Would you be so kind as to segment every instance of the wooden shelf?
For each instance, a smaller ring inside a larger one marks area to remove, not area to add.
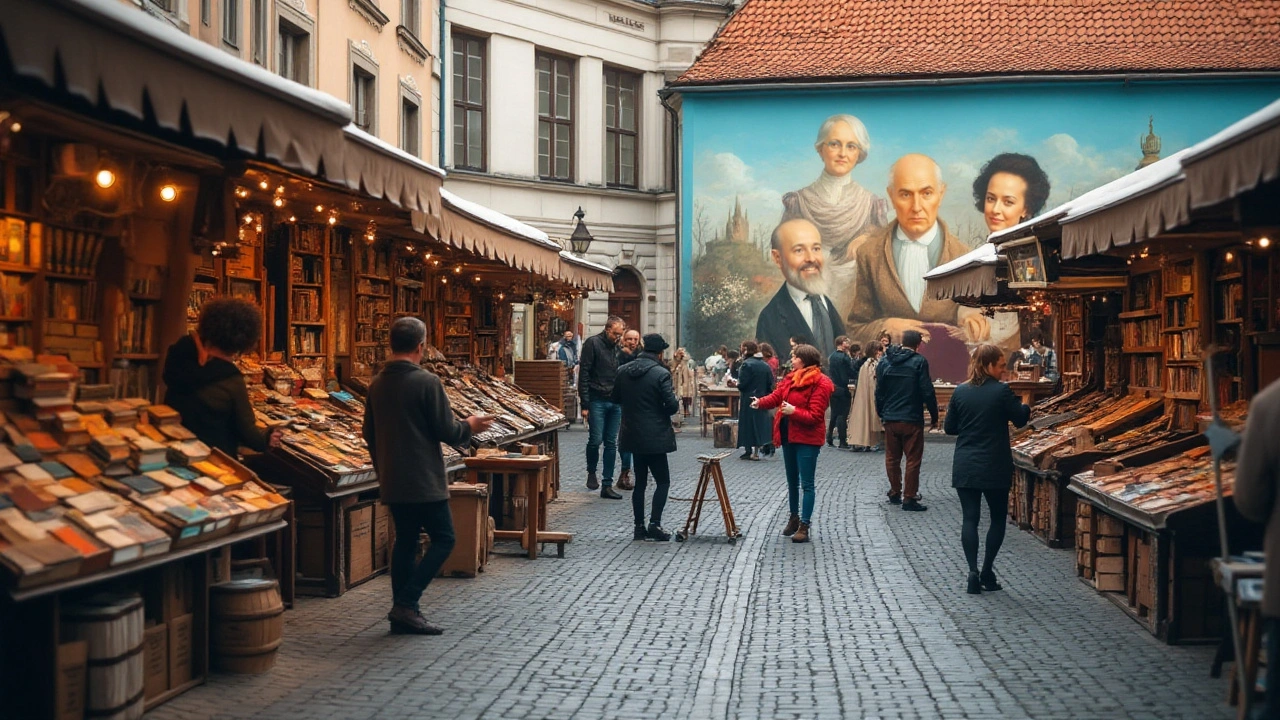
[[[244,276],[228,275],[227,278],[230,281],[260,283],[263,279],[259,277]]]
[[[1164,348],[1160,346],[1141,346],[1139,347],[1126,347],[1122,349],[1122,354],[1163,354]]]
[[[1137,319],[1158,317],[1161,315],[1161,311],[1157,309],[1146,309],[1142,310],[1137,310],[1119,313],[1118,317],[1123,320]]]
[[[1170,359],[1166,361],[1166,364],[1172,366],[1187,366],[1198,367],[1202,364],[1202,360],[1198,358],[1183,358],[1179,359]]]
[[[325,357],[328,355],[325,353],[290,353],[290,357]]]
[[[0,316],[0,322],[14,323],[25,322],[32,322],[33,318],[28,317],[6,316]]]
[[[313,257],[323,257],[324,253],[309,251],[302,250],[290,248],[290,253],[298,255],[303,255]]]
[[[1242,325],[1244,321],[1243,318],[1237,318],[1233,319],[1222,319],[1214,321],[1218,324],[1237,324]]]
[[[101,324],[97,321],[92,321],[78,320],[64,319],[53,317],[49,317],[44,319],[47,322],[54,322],[69,323],[77,325],[85,325],[98,326]]]
[[[1164,392],[1165,397],[1177,400],[1190,400],[1199,401],[1201,397],[1200,393],[1196,392],[1193,393],[1189,392]]]
[[[367,279],[377,280],[387,282],[389,283],[391,279],[390,276],[380,276],[368,274],[361,273],[356,275],[358,278]]]
[[[36,268],[29,266],[6,262],[0,262],[0,271],[13,273],[26,274],[35,274],[40,271]]]
[[[131,300],[143,302],[158,302],[163,299],[163,295],[140,294],[130,293],[129,297]]]
[[[160,360],[160,353],[118,353],[113,356],[116,359],[139,360]]]
[[[290,286],[296,288],[300,287],[305,288],[316,288],[323,289],[323,284],[321,283],[290,282]]]
[[[1196,291],[1180,291],[1176,292],[1165,292],[1163,296],[1166,299],[1173,298],[1190,297],[1194,295]]]
[[[376,347],[380,345],[380,343],[370,342],[358,342],[354,343],[354,347]]]
[[[82,281],[87,282],[96,280],[95,275],[83,275],[50,271],[45,271],[45,277],[51,279],[75,281]]]
[[[1165,328],[1162,332],[1164,334],[1170,334],[1199,328],[1199,322],[1181,326],[1177,326]]]
[[[1242,279],[1242,273],[1238,272],[1234,272],[1232,273],[1227,273],[1219,275],[1214,278],[1214,282],[1223,282]]]
[[[391,295],[389,294],[384,294],[361,292],[357,292],[356,295],[358,297],[370,297],[384,299],[390,299]]]
[[[315,326],[324,327],[328,324],[323,321],[304,321],[290,320],[290,325],[309,326]]]

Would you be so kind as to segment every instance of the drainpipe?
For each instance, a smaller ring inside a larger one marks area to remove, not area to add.
[[[449,79],[446,60],[450,55],[446,40],[446,0],[438,0],[439,28],[439,44],[438,57],[440,65],[440,82],[438,106],[439,114],[438,166],[442,168],[446,167],[446,136],[445,131],[448,115],[446,111],[446,84]]]
[[[674,219],[676,239],[675,254],[676,315],[673,347],[682,347],[683,315],[683,289],[680,284],[683,268],[684,243],[682,218],[683,214],[683,202],[681,176],[681,148],[682,128],[679,112],[669,103],[674,93],[669,87],[659,92],[660,102],[672,119],[672,136],[670,149],[672,174],[671,183],[675,196],[675,206]]]

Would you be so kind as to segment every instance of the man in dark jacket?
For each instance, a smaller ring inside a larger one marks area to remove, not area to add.
[[[611,400],[620,358],[618,343],[624,333],[626,323],[620,318],[612,315],[606,319],[604,331],[584,340],[579,361],[579,378],[578,387],[583,417],[588,424],[589,436],[586,448],[586,461],[588,473],[587,488],[593,490],[599,488],[601,497],[609,499],[621,499],[621,495],[612,489],[618,430],[621,419],[621,407]],[[604,445],[604,480],[601,484],[596,472],[599,461],[601,443]]]
[[[420,319],[404,316],[393,322],[389,330],[391,356],[370,384],[367,396],[363,432],[379,482],[382,502],[391,510],[396,536],[391,558],[393,607],[388,616],[393,632],[439,635],[442,629],[427,622],[418,611],[421,595],[454,549],[455,539],[449,501],[450,497],[440,443],[457,446],[468,443],[473,433],[484,432],[493,423],[493,416],[472,416],[463,421],[456,420],[439,378],[420,366],[426,343],[426,327]],[[421,531],[430,535],[431,543],[424,557],[414,565]]]
[[[919,502],[919,475],[924,443],[924,409],[928,410],[932,428],[938,427],[938,407],[927,360],[917,352],[923,337],[917,330],[903,331],[903,345],[890,347],[876,369],[877,379],[875,405],[885,430],[886,469],[890,485],[889,503],[901,504],[903,511],[923,511],[928,509]],[[904,452],[906,457],[905,488],[901,465]]]
[[[670,475],[667,454],[676,451],[676,442],[671,417],[681,408],[674,392],[670,372],[661,364],[661,353],[669,346],[660,334],[649,334],[643,338],[643,349],[634,360],[620,368],[611,398],[621,407],[621,429],[618,441],[622,449],[633,454],[636,478],[632,501],[634,524],[633,540],[667,541],[671,536],[660,526],[670,483]],[[644,502],[648,476],[651,471],[656,485],[649,522],[645,527]]]
[[[830,400],[830,417],[826,434],[826,445],[833,446],[833,432],[838,437],[840,449],[848,449],[847,436],[847,428],[852,396],[848,388],[856,378],[853,359],[851,355],[851,342],[848,336],[842,335],[835,339],[836,348],[827,359],[827,373],[835,388]]]
[[[1251,401],[1242,444],[1238,452],[1234,496],[1234,501],[1241,514],[1255,522],[1266,523],[1264,586],[1262,611],[1267,639],[1266,658],[1280,658],[1280,572],[1277,566],[1280,562],[1280,450],[1275,442],[1280,422],[1280,381],[1274,381]],[[1280,718],[1280,682],[1268,682],[1264,707],[1255,710],[1253,718]]]

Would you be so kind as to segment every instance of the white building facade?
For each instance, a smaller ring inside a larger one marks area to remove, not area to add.
[[[677,147],[673,119],[658,95],[665,84],[686,69],[732,11],[733,4],[700,1],[576,0],[448,0],[444,7],[442,91],[443,135],[440,152],[447,170],[446,189],[534,226],[567,245],[580,206],[594,240],[585,258],[613,269],[620,291],[612,300],[612,310],[623,314],[643,332],[660,332],[674,340],[677,330]],[[576,321],[586,335],[599,330],[611,310],[611,296],[599,292],[578,303]],[[531,345],[549,338],[530,338]]]

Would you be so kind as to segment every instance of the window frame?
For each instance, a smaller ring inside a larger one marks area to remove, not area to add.
[[[277,46],[273,55],[274,71],[277,75],[293,80],[309,87],[313,86],[315,62],[315,18],[283,2],[275,2],[275,38]],[[292,78],[284,73],[280,63],[280,47],[283,43],[282,35],[287,33],[292,36],[295,42],[304,42],[305,46],[295,53],[293,58],[295,65],[301,60],[301,71],[298,78]]]
[[[422,12],[421,0],[400,0],[400,25],[410,32],[416,38],[421,38]]]
[[[640,138],[641,112],[639,100],[642,94],[643,74],[621,68],[605,66],[603,73],[605,142],[604,150],[605,158],[605,182],[607,186],[612,187],[635,189],[639,187],[640,173]],[[631,78],[634,83],[631,91],[633,95],[633,127],[630,131],[621,127],[621,78]],[[632,183],[621,182],[621,170],[622,140],[625,135],[633,138]],[[618,93],[618,99],[615,104],[613,122],[614,127],[610,127],[608,97],[611,73]],[[613,150],[613,174],[609,173],[609,138],[611,134],[618,138]]]
[[[269,25],[270,11],[270,5],[269,0],[249,0],[251,12],[250,25],[251,35],[250,62],[265,68],[270,67],[272,57]]]
[[[212,20],[212,0],[200,0],[200,8],[201,23],[206,27],[211,26]]]
[[[541,64],[544,59],[550,61],[550,84],[548,92],[548,108],[551,114],[544,115],[535,103],[538,125],[537,142],[541,144],[541,132],[544,122],[550,127],[549,135],[548,174],[542,173],[540,147],[535,147],[538,165],[537,171],[540,179],[548,181],[574,183],[576,175],[575,171],[576,153],[575,141],[576,109],[576,89],[575,84],[576,62],[573,58],[549,52],[538,50],[535,54],[535,85],[536,103],[540,103],[541,97],[540,77]],[[555,151],[555,129],[561,126],[567,128],[569,143],[567,162],[567,176],[555,175],[555,166],[557,158]],[[555,117],[555,99],[560,88],[556,81],[558,74],[558,67],[563,62],[568,70],[564,73],[568,83],[568,118]]]
[[[489,86],[487,79],[488,64],[487,37],[456,31],[451,34],[451,55],[454,71],[450,78],[453,111],[448,120],[454,136],[453,151],[453,167],[481,172],[487,169],[487,93]],[[471,41],[477,44],[480,67],[480,101],[459,97],[457,90],[459,67],[463,68],[461,84],[465,89],[472,78],[468,71],[470,54],[466,47]],[[467,141],[469,124],[465,119],[470,112],[479,112],[480,142],[477,152],[479,156],[478,162],[470,162],[469,146]],[[456,146],[460,137],[467,158],[460,158]],[[463,63],[457,62],[458,44],[460,40],[463,44]],[[460,130],[455,118],[460,109],[463,113],[464,122]]]
[[[222,0],[221,26],[220,31],[221,41],[225,46],[239,51],[241,14],[240,0]]]
[[[348,101],[351,105],[353,110],[353,124],[368,133],[376,136],[378,132],[378,94],[379,68],[378,63],[358,49],[354,41],[349,40],[349,69],[348,76],[349,88]],[[367,76],[371,93],[367,93],[366,102],[369,119],[367,126],[362,126],[357,122],[359,109],[357,105],[357,73]]]
[[[400,149],[416,157],[421,157],[423,129],[422,120],[422,97],[414,92],[401,81],[400,86],[399,122],[400,128]],[[414,114],[415,131],[413,135],[413,147],[408,147],[406,142],[410,135],[406,130],[406,107],[410,105],[414,108]]]

